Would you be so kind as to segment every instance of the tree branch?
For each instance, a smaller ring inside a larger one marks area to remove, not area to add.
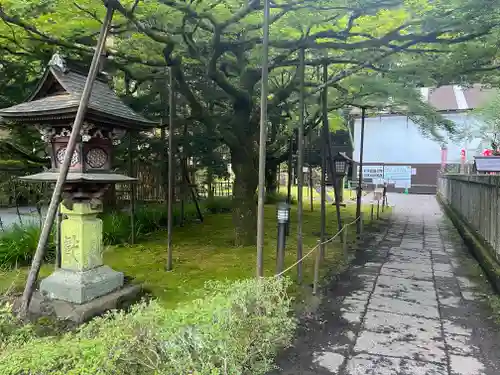
[[[203,21],[199,25],[199,27],[207,31],[214,31],[218,24],[216,20],[211,13],[204,12],[198,12],[193,9],[189,6],[178,2],[174,0],[158,0],[163,4],[170,7],[183,13],[187,16],[194,19]],[[210,22],[208,23],[204,21]]]

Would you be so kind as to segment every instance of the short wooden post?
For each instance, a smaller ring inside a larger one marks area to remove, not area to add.
[[[360,213],[359,224],[359,229],[360,227],[359,235],[359,239],[361,239],[363,235],[364,227],[363,229],[364,223],[364,212],[362,212]]]
[[[317,293],[318,284],[319,280],[319,271],[321,258],[320,245],[320,240],[318,240],[318,245],[316,251],[316,255],[314,269],[313,291],[313,295],[316,295]]]
[[[377,200],[377,221],[380,217],[380,200]]]
[[[343,251],[346,261],[348,261],[348,230],[349,226],[347,225],[345,225],[342,234],[343,244]]]
[[[374,217],[374,203],[372,199],[371,204],[371,221],[373,221]]]

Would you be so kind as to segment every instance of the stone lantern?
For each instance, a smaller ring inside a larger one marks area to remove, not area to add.
[[[118,144],[127,131],[138,131],[154,127],[155,123],[151,122],[128,107],[117,97],[102,77],[98,77],[95,83],[77,144],[74,151],[62,195],[61,212],[64,218],[61,224],[61,267],[40,282],[40,290],[36,295],[43,301],[53,301],[57,315],[64,314],[56,309],[63,303],[70,304],[84,312],[86,305],[92,304],[94,313],[104,311],[109,303],[99,311],[99,300],[112,293],[119,299],[124,283],[124,275],[103,264],[102,221],[97,217],[102,211],[102,196],[113,183],[133,183],[133,178],[112,172],[113,145]],[[51,160],[51,170],[24,177],[27,182],[56,182],[64,157],[71,130],[86,80],[86,74],[67,67],[65,62],[57,53],[52,59],[35,91],[26,102],[0,110],[0,115],[4,121],[19,126],[36,127],[50,150]],[[75,317],[62,316],[71,319]]]

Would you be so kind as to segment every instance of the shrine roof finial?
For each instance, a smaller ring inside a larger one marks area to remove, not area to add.
[[[55,53],[54,53],[52,57],[48,64],[50,67],[54,67],[59,69],[59,70],[63,72],[67,72],[68,69],[66,63],[65,59],[57,52]]]

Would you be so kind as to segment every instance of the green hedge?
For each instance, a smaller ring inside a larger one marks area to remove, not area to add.
[[[0,268],[7,268],[29,264],[36,249],[41,230],[39,225],[16,225],[0,232]],[[139,240],[149,233],[166,228],[168,222],[166,205],[151,205],[147,206],[139,206],[136,211],[135,224],[135,238]],[[126,212],[113,212],[102,215],[103,227],[103,241],[105,245],[112,245],[126,243],[130,240],[130,215]],[[201,208],[204,213],[223,213],[231,210],[231,198],[216,198],[201,203]],[[186,221],[191,221],[197,219],[197,212],[194,204],[186,204],[184,211]],[[174,206],[174,225],[179,225],[181,217],[181,211],[179,206]],[[48,245],[47,259],[53,257],[55,248],[52,235]]]
[[[210,283],[204,293],[204,297],[171,310],[164,309],[154,302],[149,304],[143,303],[133,308],[130,313],[112,313],[102,318],[98,318],[83,326],[75,333],[67,333],[60,337],[37,337],[33,327],[20,325],[5,309],[0,315],[0,352],[0,375],[117,375],[176,375],[183,374],[216,375],[228,374],[255,375],[265,374],[273,368],[274,359],[278,351],[290,344],[296,324],[290,313],[291,302],[286,293],[288,283],[275,278],[242,280],[232,283]]]

